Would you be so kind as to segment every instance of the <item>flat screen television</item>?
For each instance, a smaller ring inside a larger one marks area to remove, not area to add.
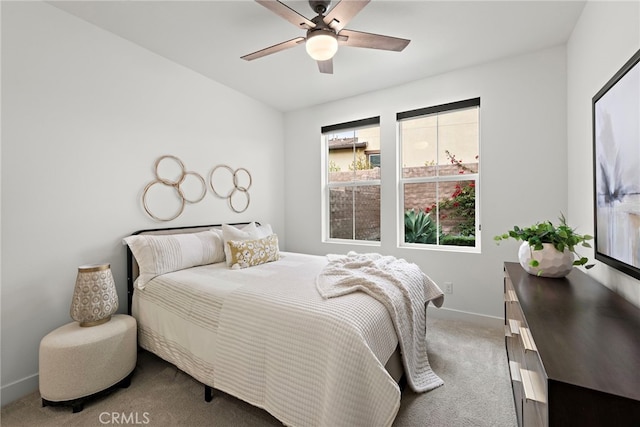
[[[640,280],[640,49],[606,84],[592,99],[593,152],[594,180],[595,258],[635,278]]]

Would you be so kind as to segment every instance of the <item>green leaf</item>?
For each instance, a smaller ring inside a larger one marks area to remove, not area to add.
[[[591,245],[585,241],[593,239],[592,235],[581,235],[576,233],[574,229],[567,225],[566,218],[561,212],[559,217],[560,225],[556,228],[551,221],[547,221],[539,222],[528,227],[522,228],[516,225],[510,230],[503,234],[498,235],[493,239],[497,242],[511,238],[522,241],[527,242],[532,250],[541,250],[543,247],[543,243],[551,243],[559,251],[568,250],[578,257],[578,265],[585,265],[588,261],[586,257],[581,257],[575,251],[575,246],[579,244],[584,247],[591,248]],[[588,265],[584,268],[590,268],[594,265]]]

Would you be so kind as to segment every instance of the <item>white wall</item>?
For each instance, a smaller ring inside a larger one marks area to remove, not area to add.
[[[489,316],[502,317],[502,262],[517,260],[517,241],[506,242],[498,246],[493,242],[493,236],[516,224],[525,225],[547,219],[556,220],[559,214],[567,211],[566,77],[565,47],[558,47],[456,71],[397,87],[285,114],[285,154],[286,234],[295,237],[287,242],[287,250],[321,254],[351,251],[376,251],[401,257],[416,263],[438,283],[453,281],[453,294],[446,296],[445,308]],[[477,254],[398,248],[396,233],[399,216],[395,204],[397,196],[396,172],[397,166],[395,113],[402,111],[466,99],[481,97],[481,194],[482,254]],[[381,119],[382,227],[381,247],[321,243],[321,126],[380,115]]]
[[[110,261],[119,293],[121,313],[126,311],[126,279],[125,250],[120,239],[137,229],[250,220],[272,223],[284,245],[283,140],[283,114],[42,2],[2,3],[2,346],[2,404],[37,388],[38,348],[42,336],[71,320],[68,313],[78,265]],[[245,214],[235,214],[210,192],[201,203],[187,206],[183,215],[170,223],[156,223],[144,214],[140,201],[142,189],[153,177],[153,163],[164,154],[177,155],[189,169],[205,176],[217,163],[246,168],[252,173],[251,204]]]
[[[568,87],[568,161],[569,218],[572,224],[593,235],[594,228],[592,145],[592,98],[609,80],[640,48],[640,1],[608,2],[590,2],[586,5],[567,45]],[[636,305],[640,306],[640,282],[611,268],[603,263],[597,262],[595,267],[589,271],[595,278],[621,294]],[[589,257],[593,258],[593,249]]]

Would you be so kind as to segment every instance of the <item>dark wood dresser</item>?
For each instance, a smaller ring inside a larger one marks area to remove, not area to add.
[[[505,340],[517,417],[520,426],[591,426],[640,427],[640,309],[575,267],[566,278],[544,278],[527,274],[518,263],[505,263],[504,295],[505,303]]]

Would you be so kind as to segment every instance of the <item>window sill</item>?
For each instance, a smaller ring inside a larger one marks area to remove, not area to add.
[[[368,241],[356,240],[336,239],[323,239],[323,243],[333,244],[346,245],[365,246],[374,247],[380,247],[382,242],[376,241]]]
[[[481,253],[480,247],[461,246],[449,245],[434,245],[418,244],[402,243],[398,245],[398,249],[405,249],[427,251],[451,252],[462,253]]]

